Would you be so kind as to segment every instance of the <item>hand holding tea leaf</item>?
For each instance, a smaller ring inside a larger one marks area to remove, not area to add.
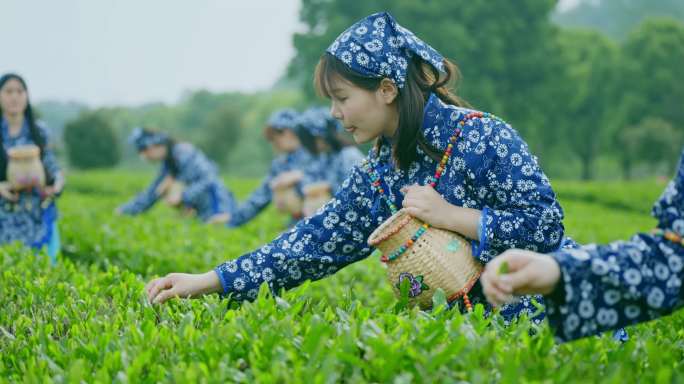
[[[216,293],[221,291],[221,285],[217,275],[214,271],[210,271],[203,274],[171,273],[164,277],[155,279],[150,282],[146,285],[145,289],[149,302],[155,304],[160,304],[165,302],[174,297],[185,298],[196,298],[211,293]]]
[[[552,292],[560,279],[560,268],[554,259],[547,255],[529,251],[514,249],[505,252],[488,263],[484,272],[481,277],[481,281],[485,295],[490,303],[496,306],[515,301],[515,296],[533,294],[548,294]]]

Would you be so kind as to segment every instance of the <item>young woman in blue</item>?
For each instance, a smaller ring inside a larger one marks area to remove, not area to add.
[[[0,78],[0,142],[2,146],[0,150],[0,245],[18,241],[37,250],[46,247],[51,261],[55,262],[60,248],[55,199],[62,191],[64,184],[64,177],[51,148],[49,135],[45,125],[35,120],[29,99],[27,85],[21,77],[15,74],[6,74]],[[40,149],[41,160],[46,174],[46,187],[41,190],[35,188],[19,192],[12,189],[7,181],[8,152],[12,147],[35,145]]]
[[[266,137],[271,143],[275,152],[280,154],[272,162],[268,173],[259,186],[245,201],[241,203],[232,215],[228,224],[229,227],[238,227],[250,221],[271,203],[273,197],[272,188],[274,184],[279,182],[278,177],[294,171],[302,172],[313,160],[312,155],[303,147],[295,132],[295,124],[299,114],[291,109],[283,109],[273,113],[269,119],[265,132]]]
[[[316,280],[332,274],[349,264],[367,258],[373,250],[367,244],[368,237],[392,212],[389,205],[406,208],[412,215],[433,226],[457,232],[472,240],[473,255],[480,263],[487,263],[496,255],[511,247],[550,252],[558,249],[564,234],[562,222],[563,214],[547,178],[517,132],[502,120],[487,114],[475,119],[464,118],[472,111],[446,88],[457,72],[455,67],[432,48],[400,25],[388,13],[377,13],[357,22],[336,39],[321,58],[314,77],[317,89],[332,101],[331,113],[359,143],[376,142],[364,165],[354,167],[332,200],[314,215],[301,221],[293,228],[259,249],[227,262],[204,274],[172,274],[152,281],[145,287],[150,300],[159,303],[175,296],[194,297],[211,292],[220,292],[236,300],[250,300],[256,297],[260,284],[265,283],[275,292],[297,286],[306,280]],[[435,189],[424,185],[431,180],[453,133],[464,122],[460,138],[453,147],[453,153]],[[528,297],[501,311],[509,320],[523,312],[536,312]],[[371,172],[379,174],[384,195],[372,187]],[[477,283],[470,295],[473,302],[485,302]]]
[[[172,206],[184,209],[195,214],[203,222],[215,224],[225,224],[235,209],[235,201],[233,195],[225,186],[218,174],[217,167],[199,150],[190,144],[177,142],[165,133],[143,128],[134,128],[129,140],[147,161],[160,162],[161,166],[157,176],[149,186],[131,200],[117,209],[118,214],[136,215],[145,212],[164,196],[163,185],[171,181],[183,183],[183,190],[163,197]]]
[[[510,250],[497,257],[488,265],[481,279],[488,299],[497,306],[515,299],[512,295],[531,294],[545,294],[550,325],[560,340],[567,341],[642,322],[666,315],[684,306],[684,291],[681,284],[684,279],[684,173],[684,151],[676,174],[654,206],[651,214],[658,220],[657,228],[651,233],[640,233],[625,241],[616,241],[605,245],[589,244],[576,249],[561,250],[548,254],[517,250]],[[509,264],[509,273],[503,276],[495,272],[504,261]]]

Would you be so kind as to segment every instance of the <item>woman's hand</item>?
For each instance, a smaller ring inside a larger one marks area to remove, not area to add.
[[[515,296],[537,294],[546,295],[552,293],[560,279],[561,274],[559,265],[551,256],[530,251],[515,249],[507,251],[496,257],[486,265],[485,270],[480,279],[485,296],[492,305],[498,306],[515,300]],[[503,263],[507,264],[506,271],[501,270]]]
[[[219,225],[224,225],[230,221],[230,214],[228,213],[220,213],[214,215],[210,217],[207,221],[208,224]]]
[[[433,188],[429,186],[420,186],[415,184],[401,189],[401,191],[404,195],[402,205],[410,215],[423,221],[436,228],[440,228],[459,233],[471,239],[478,239],[478,228],[481,215],[481,211],[473,209],[460,207],[451,204],[447,201]]]
[[[177,207],[181,205],[182,199],[182,192],[183,191],[171,189],[173,190],[167,192],[164,198],[164,201],[169,205],[173,207]]]
[[[217,274],[213,270],[203,274],[171,273],[164,277],[155,279],[151,281],[146,285],[145,289],[149,302],[155,304],[160,304],[165,302],[174,297],[185,298],[196,298],[207,294],[220,292],[222,287]]]
[[[44,198],[48,198],[53,197],[59,194],[60,194],[64,187],[64,179],[61,177],[57,177],[55,180],[54,184],[50,186],[46,186],[43,190],[43,192]]]
[[[290,171],[284,172],[275,177],[271,182],[269,186],[273,189],[276,189],[288,187],[298,182],[302,179],[304,175],[302,171],[298,170],[293,170],[295,171]]]
[[[0,182],[0,196],[5,199],[9,201],[14,202],[18,201],[18,195],[13,191],[12,190],[9,183],[5,182]]]

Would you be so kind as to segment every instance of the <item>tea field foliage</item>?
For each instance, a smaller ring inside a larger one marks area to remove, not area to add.
[[[44,256],[13,246],[0,247],[0,382],[305,382],[310,383],[365,382],[425,383],[434,382],[661,382],[684,382],[684,317],[681,313],[629,329],[631,340],[621,346],[608,335],[557,346],[547,326],[536,327],[525,318],[505,328],[500,316],[483,317],[481,306],[467,316],[440,308],[430,312],[400,308],[384,278],[383,270],[378,260],[366,259],[323,281],[307,283],[274,299],[264,288],[255,302],[232,307],[215,296],[194,300],[175,300],[164,306],[151,306],[143,297],[143,285],[149,278],[172,271],[202,272],[254,248],[281,232],[286,219],[269,209],[251,223],[237,230],[204,226],[159,206],[147,215],[133,218],[112,216],[113,208],[144,186],[150,175],[116,172],[72,174],[68,191],[60,202],[64,255],[57,266],[51,267]],[[654,223],[647,213],[664,186],[654,181],[627,183],[554,183],[566,212],[566,231],[579,241],[608,241],[651,228]],[[257,184],[255,180],[226,180],[241,199]]]

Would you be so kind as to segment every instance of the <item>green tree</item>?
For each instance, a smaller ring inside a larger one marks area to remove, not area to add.
[[[581,161],[581,178],[586,180],[593,177],[594,163],[618,123],[615,118],[617,107],[615,100],[617,75],[615,70],[619,56],[619,48],[614,42],[598,32],[580,29],[565,29],[558,35],[556,60],[559,64],[559,70],[553,83],[549,84],[547,95],[553,103],[548,111],[553,119],[549,129],[555,131],[556,141],[565,145]]]
[[[576,6],[564,12],[556,12],[553,17],[560,25],[578,27],[595,28],[613,38],[621,40],[625,39],[633,28],[649,17],[672,17],[684,23],[684,1],[677,0],[580,0]]]
[[[203,133],[203,138],[199,145],[202,150],[212,159],[221,165],[226,165],[229,158],[229,153],[236,145],[240,139],[242,132],[242,117],[240,108],[233,104],[224,104],[212,112],[207,115],[204,125],[201,129]]]
[[[624,178],[629,179],[632,175],[632,168],[636,165],[642,163],[653,166],[664,162],[670,170],[674,169],[680,151],[684,140],[684,136],[681,131],[677,130],[668,122],[660,118],[648,117],[641,121],[639,125],[629,126],[619,132],[618,139],[618,143],[622,149],[619,153]]]
[[[669,122],[677,129],[684,129],[684,88],[682,84],[684,80],[684,24],[672,19],[648,19],[631,33],[624,45],[623,76],[623,90],[624,100],[622,104],[626,125],[638,125],[646,116],[659,117]]]
[[[116,135],[109,121],[99,113],[86,111],[82,113],[74,120],[66,124],[64,132],[64,141],[67,148],[69,161],[72,166],[83,169],[113,167],[120,161],[120,154],[118,142]]]

